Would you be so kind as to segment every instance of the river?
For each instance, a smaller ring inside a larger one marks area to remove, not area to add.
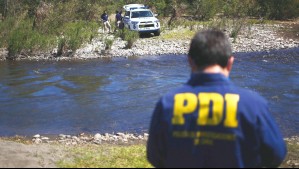
[[[29,136],[36,134],[46,134],[50,135],[63,134],[96,133],[106,133],[121,132],[140,133],[147,132],[151,116],[156,103],[161,96],[168,91],[182,85],[189,79],[190,70],[185,56],[164,55],[166,56],[156,56],[136,57],[127,59],[123,58],[115,58],[84,61],[36,62],[32,61],[12,62],[0,62],[0,136],[12,136],[16,135]],[[236,53],[236,60],[231,78],[237,85],[257,91],[269,101],[271,112],[276,120],[285,136],[298,135],[299,131],[299,48],[280,50],[270,52]]]

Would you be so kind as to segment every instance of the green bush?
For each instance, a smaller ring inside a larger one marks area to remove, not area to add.
[[[136,41],[137,41],[139,37],[139,33],[134,31],[127,30],[126,33],[124,40],[128,42],[127,43],[126,48],[131,49]]]
[[[16,26],[10,31],[7,30],[7,34],[6,38],[2,39],[2,47],[5,46],[7,47],[9,54],[9,58],[7,59],[15,59],[16,55],[21,53],[25,54],[29,54],[28,55],[33,53],[42,51],[47,50],[54,47],[55,45],[55,38],[51,37],[52,36],[45,35],[33,30],[31,26],[33,22],[30,20],[23,20]]]
[[[204,20],[204,21],[209,20],[215,16],[219,10],[219,1],[217,0],[195,0],[190,4],[191,6],[192,12],[197,19]]]
[[[121,38],[122,40],[127,41],[127,43],[126,48],[131,49],[136,41],[137,41],[139,37],[139,33],[135,31],[132,31],[126,28],[122,29],[122,30],[117,32],[116,36]]]
[[[72,23],[67,23],[61,28],[61,37],[59,38],[59,42],[58,47],[59,45],[58,51],[62,51],[63,52],[58,52],[58,55],[64,53],[63,51],[66,50],[71,50],[73,54],[74,52],[82,46],[82,44],[89,42],[96,36],[97,32],[97,23],[93,22],[89,22],[80,21]]]
[[[58,46],[58,56],[63,55],[66,51],[70,50],[74,53],[80,48],[83,43],[90,42],[97,34],[98,24],[95,22],[86,22],[82,21],[66,23],[59,28],[60,29],[55,30],[55,34],[44,33],[32,28],[33,20],[27,19],[21,20],[17,18],[7,18],[0,26],[1,33],[0,34],[1,39],[0,44],[2,48],[7,48],[9,52],[9,59],[14,59],[19,54],[24,54],[28,55],[33,54],[36,52],[45,52]],[[58,34],[59,36],[55,35]]]
[[[105,38],[104,41],[105,46],[105,50],[110,50],[111,49],[114,42],[114,40],[113,39]]]
[[[267,19],[276,19],[280,20],[281,19],[292,19],[298,17],[299,17],[299,1],[297,0],[266,0],[268,1],[261,0],[257,0],[258,5],[260,6],[259,10],[259,14]]]

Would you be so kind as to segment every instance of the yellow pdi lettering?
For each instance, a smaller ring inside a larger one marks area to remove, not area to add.
[[[185,120],[184,115],[190,114],[194,113],[198,105],[198,99],[196,95],[192,93],[184,93],[182,94],[177,94],[174,99],[174,115],[172,119],[172,124],[175,125],[183,125],[185,124]]]
[[[237,128],[238,126],[237,112],[238,110],[238,104],[240,100],[240,96],[235,94],[227,94],[225,95],[226,107],[226,118],[224,122],[224,126],[228,128]]]
[[[223,120],[224,120],[223,127],[232,128],[238,128],[238,120],[237,116],[238,108],[238,104],[240,100],[240,96],[236,94],[227,94],[223,97],[220,93],[199,93],[198,96],[192,93],[183,93],[181,94],[177,94],[174,99],[174,114],[172,120],[173,125],[185,125],[185,115],[194,113],[199,106],[197,125],[202,126],[216,126],[220,125]],[[226,114],[226,118],[224,119],[224,112]],[[226,110],[223,109],[226,105]]]
[[[224,106],[224,100],[223,96],[217,93],[200,93],[199,96],[199,114],[197,123],[201,126],[216,126],[220,124],[222,122],[223,118],[224,110],[223,112]],[[212,108],[212,115],[211,118],[209,114],[210,112],[210,107],[211,103],[213,105]]]

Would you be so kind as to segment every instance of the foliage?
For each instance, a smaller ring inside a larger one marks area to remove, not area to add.
[[[295,18],[299,16],[299,1],[297,0],[266,0],[268,1],[261,0],[257,0],[257,2],[259,7],[259,11],[260,16],[264,17],[267,19],[288,19]]]
[[[105,50],[110,50],[112,48],[114,41],[113,39],[105,38],[104,41],[105,46]]]
[[[225,0],[221,1],[217,0],[157,0],[153,1],[143,0],[121,0],[117,1],[107,0],[31,0],[0,0],[0,48],[8,48],[10,56],[14,56],[23,52],[28,53],[40,50],[48,50],[54,46],[58,48],[58,55],[70,51],[75,52],[83,44],[93,39],[97,34],[97,30],[99,26],[99,18],[103,11],[107,10],[111,17],[115,14],[115,10],[122,10],[122,6],[129,3],[142,3],[148,5],[156,13],[160,14],[160,21],[162,16],[168,20],[161,24],[163,25],[162,30],[175,28],[179,24],[190,28],[190,32],[198,30],[197,25],[193,25],[195,21],[212,21],[214,27],[223,27],[226,25],[225,20],[230,19],[234,20],[235,26],[235,31],[230,35],[235,38],[240,29],[237,23],[245,18],[252,17],[263,20],[272,19],[291,19],[299,17],[299,0]],[[119,35],[128,42],[127,48],[131,48],[138,37],[137,33],[125,30]],[[222,22],[214,22],[215,19]],[[107,41],[108,47],[111,42]]]
[[[93,34],[95,34],[97,25],[96,23],[89,22],[87,23],[83,21],[77,21],[79,22],[69,23],[65,24],[63,28],[61,28],[62,36],[63,39],[65,39],[65,45],[68,46],[68,49],[72,50],[73,54],[77,49],[79,49],[83,43],[88,42],[89,42],[92,36],[96,36]]]
[[[126,48],[131,49],[139,37],[139,33],[135,31],[132,31],[126,28],[123,29],[117,32],[116,36],[121,38],[122,40],[127,41],[127,43]]]
[[[39,4],[34,2],[31,7],[35,9],[35,14],[31,14],[29,9],[30,3],[26,1],[22,1],[25,7],[17,13],[11,11],[0,25],[1,34],[0,35],[0,47],[4,47],[8,49],[9,53],[9,59],[14,59],[19,54],[27,54],[34,53],[36,51],[46,51],[58,47],[58,51],[57,55],[62,55],[69,51],[75,52],[83,44],[92,40],[96,36],[98,28],[98,23],[96,23],[96,19],[92,19],[90,10],[81,9],[84,8],[75,1],[59,1],[54,5],[55,1],[47,4],[43,2]],[[16,4],[20,4],[20,1],[16,1]]]
[[[0,36],[1,38],[0,43],[2,47],[6,47],[8,49],[9,53],[9,58],[7,59],[13,59],[17,56],[15,55],[20,53],[27,54],[37,52],[41,50],[47,50],[45,49],[56,47],[53,45],[55,40],[52,36],[45,35],[33,30],[31,26],[33,22],[29,19],[19,20],[17,20],[13,18],[9,18],[3,22],[0,27],[1,32]],[[9,27],[12,29],[7,29],[5,28]]]
[[[241,19],[237,20],[233,20],[232,26],[232,30],[230,34],[230,37],[234,39],[233,43],[235,43],[239,34],[240,34],[240,32],[244,26],[245,26],[246,22],[244,19]]]
[[[219,7],[219,1],[217,0],[195,0],[190,2],[191,6],[192,5],[191,11],[192,13],[197,19],[202,20],[208,20],[212,18],[217,14]]]

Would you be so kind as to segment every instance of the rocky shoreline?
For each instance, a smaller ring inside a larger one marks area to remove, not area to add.
[[[190,44],[190,39],[179,37],[175,40],[171,39],[163,39],[160,37],[155,37],[141,38],[137,40],[132,49],[125,49],[126,42],[118,38],[115,39],[113,35],[106,35],[100,34],[99,37],[94,39],[90,44],[86,44],[82,49],[78,49],[73,57],[55,57],[57,49],[55,49],[48,53],[37,54],[33,56],[21,55],[16,60],[53,60],[57,61],[64,60],[82,60],[119,57],[145,56],[154,55],[165,55],[169,54],[176,55],[187,54]],[[294,39],[289,38],[285,38],[277,32],[287,28],[290,29],[290,25],[278,24],[255,24],[255,25],[244,27],[236,39],[230,38],[233,50],[234,53],[241,52],[246,52],[267,51],[281,49],[294,48],[299,46],[299,34],[294,35]],[[105,50],[105,45],[102,39],[107,38],[114,39],[114,42],[110,50]],[[8,53],[6,49],[0,49],[0,60],[5,60]],[[168,30],[174,33],[186,30],[186,28],[178,28],[174,30]],[[225,30],[226,34],[229,36],[232,30]],[[163,31],[167,33],[167,30]]]
[[[132,144],[143,143],[147,141],[149,134],[145,133],[142,135],[128,133],[124,133],[108,134],[109,133],[101,134],[98,133],[94,135],[87,135],[83,133],[82,134],[76,135],[67,135],[61,134],[57,136],[49,136],[49,137],[38,134],[33,136],[30,142],[34,144],[44,144],[42,143],[49,144],[60,144],[68,146],[72,146],[88,144],[96,144],[98,145],[106,143],[111,144]]]
[[[72,146],[88,144],[96,144],[98,145],[107,143],[110,144],[127,144],[131,145],[132,144],[143,143],[147,142],[149,135],[148,133],[141,134],[125,133],[121,133],[111,134],[107,133],[103,134],[98,133],[94,135],[87,134],[83,133],[76,135],[67,135],[63,134],[48,136],[37,134],[33,136],[31,137],[33,138],[28,138],[20,136],[12,137],[9,139],[14,141],[17,140],[26,140],[33,144],[60,144],[68,146]],[[286,138],[284,139],[286,143],[295,144],[299,145],[299,136],[291,136],[293,137]],[[299,165],[299,160],[298,163]]]

